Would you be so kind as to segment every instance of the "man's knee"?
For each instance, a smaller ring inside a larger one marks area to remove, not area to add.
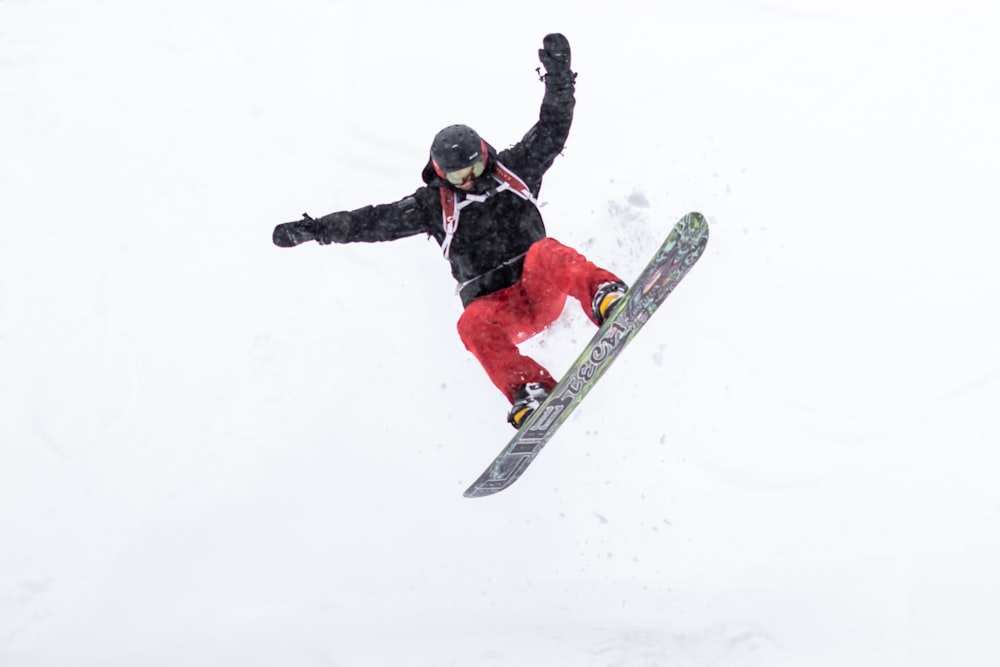
[[[479,306],[474,300],[463,312],[459,318],[456,326],[459,336],[468,350],[474,350],[480,347],[484,338],[494,338],[498,327],[491,314],[491,309]]]

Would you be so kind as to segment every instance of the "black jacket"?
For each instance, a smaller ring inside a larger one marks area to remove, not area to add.
[[[493,194],[498,184],[491,174],[497,159],[525,182],[535,197],[539,194],[543,176],[563,148],[571,126],[574,106],[575,74],[567,71],[559,76],[548,75],[545,79],[546,91],[542,102],[538,121],[517,144],[499,153],[490,145],[488,165],[472,192],[491,195],[483,202],[472,203],[461,210],[460,223],[450,246],[449,258],[454,278],[460,283],[460,294],[464,307],[477,298],[515,284],[520,279],[524,254],[532,244],[546,236],[544,223],[536,205],[508,190]],[[459,202],[467,194],[437,176],[429,159],[421,175],[425,185],[399,201],[330,214],[316,220],[324,241],[337,243],[389,241],[418,234],[429,234],[441,244],[445,240],[440,193],[441,186],[453,190]]]

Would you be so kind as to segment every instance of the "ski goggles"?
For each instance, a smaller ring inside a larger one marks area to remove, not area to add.
[[[471,174],[476,178],[480,177],[485,172],[485,164],[482,160],[462,169],[445,172],[444,176],[448,182],[457,185],[462,184]]]

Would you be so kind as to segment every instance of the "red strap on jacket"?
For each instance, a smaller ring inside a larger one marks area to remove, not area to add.
[[[499,187],[483,195],[467,194],[461,202],[457,202],[455,192],[449,188],[443,186],[439,188],[441,201],[443,224],[446,237],[442,243],[442,251],[445,258],[449,258],[451,244],[458,227],[461,209],[473,203],[483,203],[490,197],[503,191],[508,190],[525,200],[537,205],[537,201],[524,181],[501,163],[497,161],[491,175],[499,183]]]

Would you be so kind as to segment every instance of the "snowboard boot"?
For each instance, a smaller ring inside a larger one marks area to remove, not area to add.
[[[620,304],[620,298],[626,294],[628,288],[626,284],[622,282],[609,282],[601,285],[597,290],[593,299],[592,305],[593,309],[593,316],[600,326],[614,310],[616,304]]]
[[[541,404],[547,397],[549,392],[542,383],[532,382],[521,387],[515,392],[513,404],[508,414],[508,421],[515,429],[519,429],[525,421]]]

